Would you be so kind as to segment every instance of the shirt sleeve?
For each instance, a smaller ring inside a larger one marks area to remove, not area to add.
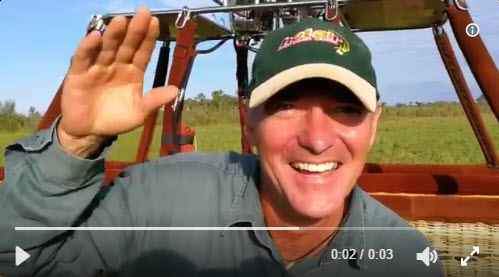
[[[107,149],[97,158],[92,160],[81,159],[66,153],[58,143],[54,123],[49,129],[42,131],[31,137],[8,146],[5,151],[6,175],[0,194],[0,276],[97,276],[96,273],[110,268],[112,264],[121,264],[124,254],[117,252],[127,233],[112,234],[104,232],[73,231],[63,230],[16,230],[15,227],[47,227],[132,226],[130,213],[123,198],[124,192],[131,181],[131,176],[125,172],[115,180],[114,184],[103,188],[104,172],[104,156]],[[29,253],[30,258],[20,265],[15,267],[15,251],[16,245]],[[98,211],[93,210],[99,205]]]

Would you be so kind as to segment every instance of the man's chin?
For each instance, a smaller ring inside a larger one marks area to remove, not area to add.
[[[306,199],[302,199],[304,200],[294,202],[295,204],[292,203],[292,207],[298,217],[302,218],[303,222],[307,222],[311,225],[329,217],[333,216],[338,213],[338,209],[340,209],[343,205],[344,199],[339,200],[335,200],[331,199],[328,201],[323,200],[319,201]]]

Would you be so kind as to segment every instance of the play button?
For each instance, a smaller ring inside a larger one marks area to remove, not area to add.
[[[28,259],[30,256],[29,254],[22,249],[20,247],[16,246],[15,251],[15,265],[18,266]]]

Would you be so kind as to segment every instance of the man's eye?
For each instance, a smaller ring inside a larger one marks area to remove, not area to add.
[[[362,115],[362,111],[359,107],[353,106],[341,106],[336,109],[339,112],[350,115]]]
[[[278,117],[278,118],[285,119],[293,118],[298,116],[300,109],[298,109],[296,105],[292,103],[280,103],[275,105],[274,105],[270,111],[271,114]]]
[[[284,103],[280,104],[276,106],[276,110],[280,111],[281,110],[289,110],[293,108],[293,105],[289,103]]]

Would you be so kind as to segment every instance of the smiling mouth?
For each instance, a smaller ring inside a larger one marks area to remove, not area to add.
[[[298,162],[294,162],[290,164],[292,168],[301,173],[312,174],[331,172],[338,169],[341,165],[341,163],[335,162],[320,163],[318,164],[310,163]]]

